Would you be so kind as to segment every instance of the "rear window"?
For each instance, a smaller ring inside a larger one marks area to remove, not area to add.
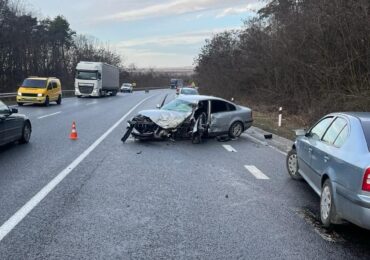
[[[370,120],[368,121],[361,121],[365,137],[369,151],[370,151]]]

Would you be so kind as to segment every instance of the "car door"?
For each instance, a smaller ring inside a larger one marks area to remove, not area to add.
[[[0,143],[3,144],[11,142],[16,140],[20,138],[20,135],[22,131],[22,125],[18,117],[15,116],[11,114],[11,110],[5,105],[2,103],[0,103]]]
[[[52,91],[53,95],[53,100],[57,100],[58,98],[59,91],[58,90],[58,85],[56,81],[52,81],[52,85],[53,89]]]
[[[329,165],[336,162],[335,155],[337,148],[334,144],[338,137],[346,128],[348,122],[344,118],[340,117],[336,117],[322,138],[322,141],[317,143],[316,145],[312,147],[313,151],[312,150],[311,166],[314,172],[313,177],[313,181],[316,187],[321,187],[321,179],[323,174],[328,172],[324,172],[331,166]]]
[[[212,134],[222,133],[226,133],[229,131],[230,117],[229,105],[227,102],[220,100],[211,100],[211,114],[210,131],[208,131]]]
[[[54,98],[53,92],[53,88],[52,81],[49,81],[49,82],[47,86],[47,96],[49,96],[49,101],[52,101]]]
[[[305,177],[308,183],[317,191],[319,190],[314,181],[316,178],[315,174],[311,165],[311,162],[314,149],[313,149],[322,138],[333,120],[333,116],[329,116],[324,118],[312,127],[305,136],[297,139],[297,145],[298,163],[300,170]]]

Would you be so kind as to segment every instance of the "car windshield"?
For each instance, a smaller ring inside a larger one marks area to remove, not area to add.
[[[162,107],[162,110],[174,111],[181,112],[191,112],[193,107],[192,104],[192,103],[182,100],[178,99],[175,100],[169,103]]]
[[[27,88],[46,88],[46,84],[47,82],[46,80],[36,79],[27,79],[23,81],[22,86],[22,87]]]
[[[77,79],[88,80],[97,80],[98,76],[97,78],[97,72],[95,71],[77,71],[76,77]]]
[[[0,102],[0,114],[5,114],[9,113],[9,110],[8,106],[6,106],[1,100]]]
[[[184,88],[181,90],[181,94],[190,95],[196,95],[198,94],[197,90],[188,88]]]

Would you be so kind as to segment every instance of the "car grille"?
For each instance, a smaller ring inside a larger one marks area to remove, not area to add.
[[[37,97],[38,95],[39,94],[26,93],[22,93],[22,96],[29,97]]]
[[[80,84],[79,89],[80,93],[85,94],[91,94],[92,92],[94,87],[92,86],[81,86]]]

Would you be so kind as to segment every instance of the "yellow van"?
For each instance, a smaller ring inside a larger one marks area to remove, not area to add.
[[[51,77],[47,78],[39,77],[30,77],[25,79],[19,89],[18,88],[17,101],[18,105],[21,106],[25,103],[32,103],[43,104],[46,106],[48,106],[50,102],[55,101],[59,106],[62,101],[62,89],[60,80],[56,78]]]

